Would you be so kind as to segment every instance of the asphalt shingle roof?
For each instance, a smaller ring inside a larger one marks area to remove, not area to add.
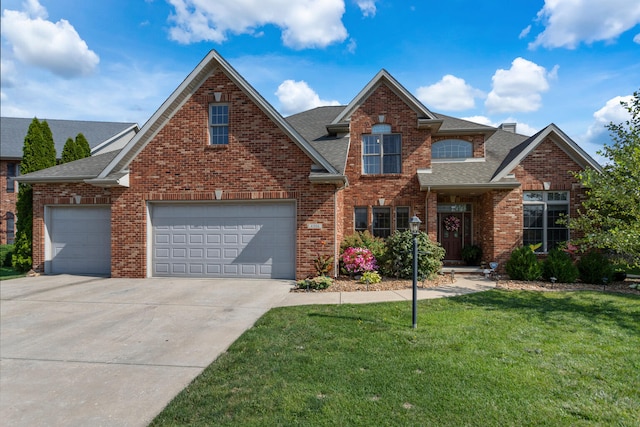
[[[349,137],[345,136],[341,137],[328,135],[326,125],[330,123],[344,110],[345,106],[327,106],[323,107],[319,107],[284,118],[289,124],[295,128],[297,132],[309,142],[318,153],[324,157],[339,173],[344,174],[349,144]]]
[[[85,121],[71,120],[42,119],[39,121],[46,120],[52,132],[54,140],[57,156],[60,157],[65,143],[68,138],[75,138],[78,133],[82,133],[86,138],[91,148],[93,148],[137,124],[136,123],[116,122]],[[23,152],[24,139],[33,118],[22,118],[0,117],[0,156],[4,158],[21,159]]]
[[[80,181],[87,179],[94,178],[100,174],[104,169],[115,157],[120,151],[113,151],[102,154],[100,154],[70,162],[33,172],[23,176],[18,177],[18,181],[24,182],[57,181],[67,181],[71,180],[76,181]]]

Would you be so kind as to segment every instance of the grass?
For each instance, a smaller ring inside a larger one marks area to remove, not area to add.
[[[0,267],[0,280],[7,280],[16,278],[25,277],[27,273],[21,273],[10,267]]]
[[[418,330],[411,329],[411,302],[358,305],[291,307],[271,310],[186,388],[167,407],[151,424],[155,426],[174,425],[217,425],[224,426],[309,425],[317,426],[360,425],[508,426],[513,425],[600,425],[635,426],[640,416],[640,298],[630,295],[589,292],[562,293],[512,292],[495,290],[466,296],[419,302]]]

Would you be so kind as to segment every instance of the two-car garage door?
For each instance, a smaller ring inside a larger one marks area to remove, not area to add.
[[[290,279],[295,277],[295,206],[293,202],[281,203],[259,203],[178,203],[172,204],[156,203],[150,205],[152,236],[152,276],[277,278]]]

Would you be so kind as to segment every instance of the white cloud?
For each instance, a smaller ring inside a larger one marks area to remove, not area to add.
[[[529,25],[521,31],[519,35],[519,39],[521,39],[527,37],[530,32],[533,26]]]
[[[35,116],[42,118],[96,120],[103,121],[132,121],[142,125],[166,99],[184,77],[185,70],[170,72],[154,70],[152,66],[139,67],[134,64],[108,66],[100,73],[80,80],[47,79],[43,70],[32,69],[19,76],[15,87],[3,88],[3,97],[0,109],[1,116],[24,117],[31,118]]]
[[[612,41],[620,35],[640,23],[640,2],[633,0],[545,0],[545,5],[537,14],[538,20],[543,22],[545,28],[528,47],[533,48],[540,46],[551,48],[562,47],[574,49],[581,43],[592,43],[598,41]]]
[[[340,102],[334,100],[330,101],[320,99],[319,95],[304,81],[285,80],[278,88],[275,94],[279,99],[281,106],[281,112],[286,115],[293,114],[320,106],[333,105],[340,105]]]
[[[2,58],[0,60],[0,87],[13,87],[16,85],[18,74],[15,65],[13,61]]]
[[[357,41],[352,38],[351,38],[348,43],[347,46],[347,51],[352,54],[353,54],[356,52],[357,46]]]
[[[376,7],[375,0],[357,0],[357,4],[361,11],[363,15],[363,16],[367,17],[371,16],[372,17],[376,15],[377,9]]]
[[[541,106],[541,93],[549,89],[549,79],[557,77],[557,66],[548,73],[545,68],[523,58],[515,58],[509,70],[498,69],[492,78],[493,88],[485,102],[486,107],[491,113],[530,112],[538,110]]]
[[[464,79],[456,77],[452,75],[444,75],[440,81],[432,85],[420,87],[416,90],[417,98],[424,103],[437,109],[448,111],[458,111],[470,109],[475,107],[475,98],[485,95],[480,91],[467,84]]]
[[[640,33],[636,35],[633,39],[634,42],[638,44],[640,44]]]
[[[463,117],[460,119],[488,126],[496,127],[500,124],[494,122],[489,118],[485,116],[480,116],[476,115],[476,116]]]
[[[81,39],[73,26],[67,21],[63,19],[55,23],[48,21],[46,9],[39,4],[37,0],[29,0],[25,5],[26,11],[4,10],[1,19],[1,33],[11,47],[16,59],[26,64],[48,70],[54,74],[66,78],[89,75],[94,72],[99,62],[99,58],[97,54],[89,49],[85,41]]]
[[[505,119],[500,122],[496,122],[485,116],[468,116],[461,119],[484,125],[494,127],[498,127],[504,123],[516,123],[516,133],[528,136],[535,134],[538,130],[534,128],[526,123],[520,122],[516,118],[509,117]]]
[[[586,139],[592,141],[601,137],[608,132],[605,126],[612,122],[618,124],[630,119],[629,113],[621,104],[621,102],[630,102],[633,96],[629,95],[627,96],[618,96],[608,100],[604,106],[593,114],[594,121],[589,127],[586,134]]]
[[[170,29],[170,38],[180,43],[186,44],[203,41],[224,42],[229,34],[261,34],[255,29],[272,24],[282,29],[282,38],[284,45],[296,49],[325,47],[333,43],[344,41],[348,35],[341,19],[345,11],[344,0],[220,0],[213,2],[209,0],[167,0],[175,9],[175,13],[170,16],[170,21],[176,25]]]

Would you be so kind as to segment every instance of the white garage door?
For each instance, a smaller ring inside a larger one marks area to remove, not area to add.
[[[215,204],[155,204],[151,206],[152,237],[153,241],[152,268],[154,276],[275,278],[288,279],[295,278],[295,203],[289,203]]]
[[[48,217],[49,221],[47,225],[50,239],[50,269],[47,273],[58,274],[82,274],[111,275],[111,224],[109,207],[75,207],[50,207]]]

